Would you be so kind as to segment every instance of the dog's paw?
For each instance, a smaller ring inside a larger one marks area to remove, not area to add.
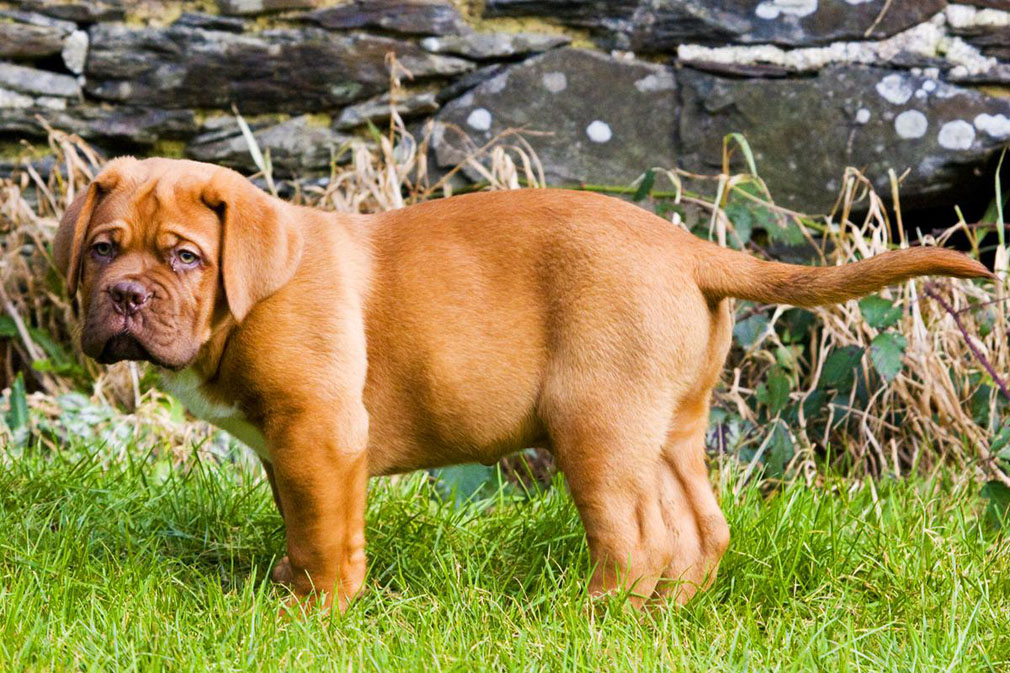
[[[285,556],[275,564],[270,574],[271,580],[276,583],[291,586],[293,583],[293,574],[288,556]]]

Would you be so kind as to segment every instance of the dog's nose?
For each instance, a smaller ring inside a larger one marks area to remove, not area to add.
[[[143,285],[135,281],[119,281],[110,287],[108,291],[113,301],[114,308],[119,312],[125,315],[131,315],[135,313],[149,301],[151,294]]]

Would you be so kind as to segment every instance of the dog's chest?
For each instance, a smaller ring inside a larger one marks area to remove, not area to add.
[[[269,460],[269,451],[264,436],[246,417],[244,413],[235,405],[223,404],[214,400],[207,395],[203,388],[204,381],[192,370],[187,369],[177,373],[167,373],[162,376],[163,388],[177,398],[193,415],[214,425],[227,432],[251,448],[264,460]]]

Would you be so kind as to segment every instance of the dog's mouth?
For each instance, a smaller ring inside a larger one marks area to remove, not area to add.
[[[124,360],[147,361],[153,361],[153,357],[144,345],[133,335],[127,332],[122,332],[113,336],[106,341],[101,352],[96,359],[101,364],[110,364]]]
[[[121,361],[147,361],[157,366],[173,370],[182,368],[177,364],[167,362],[156,356],[134,335],[124,331],[109,338],[105,343],[100,354],[95,359],[102,364],[111,364]]]

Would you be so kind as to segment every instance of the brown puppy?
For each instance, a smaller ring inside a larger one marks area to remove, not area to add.
[[[632,586],[639,602],[657,591],[684,601],[712,581],[730,534],[707,478],[703,441],[711,396],[731,341],[730,297],[803,306],[842,301],[921,274],[990,277],[983,266],[956,252],[926,247],[892,252],[845,267],[815,268],[762,261],[700,240],[642,209],[610,197],[558,190],[476,193],[366,217],[322,212],[272,199],[234,171],[189,161],[123,158],[110,163],[65,214],[53,250],[72,294],[81,287],[84,352],[102,362],[148,360],[166,370],[166,383],[194,413],[233,433],[260,454],[287,528],[288,556],[274,572],[301,596],[345,607],[365,578],[364,512],[367,477],[467,461],[491,462],[521,447],[544,446],[555,452],[581,516],[596,569],[590,582],[593,593]]]

